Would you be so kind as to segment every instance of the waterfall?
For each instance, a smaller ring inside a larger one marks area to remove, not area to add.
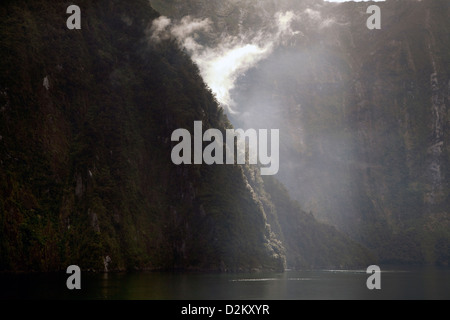
[[[431,185],[431,189],[426,198],[426,202],[431,205],[436,203],[441,196],[443,191],[442,186],[444,179],[443,171],[441,166],[442,162],[442,157],[444,142],[444,134],[445,114],[446,108],[444,100],[440,93],[438,78],[437,73],[432,73],[430,77],[430,83],[432,91],[431,102],[432,121],[431,126],[431,145],[428,149],[428,158],[429,160],[427,168],[427,176]]]

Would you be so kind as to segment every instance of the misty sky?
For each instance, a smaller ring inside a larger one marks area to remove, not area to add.
[[[200,44],[197,40],[197,32],[208,31],[212,23],[210,19],[198,19],[186,16],[179,21],[174,21],[164,16],[154,19],[150,32],[150,38],[154,41],[164,40],[171,36],[175,37],[179,42],[189,53],[198,66],[204,79],[222,106],[230,113],[236,113],[235,104],[230,93],[239,77],[269,55],[277,44],[284,39],[300,34],[300,31],[296,31],[291,28],[291,23],[300,17],[290,11],[276,13],[273,21],[274,27],[273,31],[264,34],[258,31],[235,35],[222,35],[220,43],[212,47]],[[309,17],[311,16],[316,19],[321,19],[319,12],[309,9],[304,14]]]

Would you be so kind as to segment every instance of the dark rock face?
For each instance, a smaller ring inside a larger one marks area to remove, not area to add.
[[[178,269],[232,271],[264,270],[283,270],[290,260],[295,267],[367,264],[367,251],[334,230],[332,240],[323,236],[328,227],[315,221],[288,197],[286,190],[273,183],[270,195],[265,190],[264,183],[251,166],[215,165],[174,165],[171,161],[171,133],[178,128],[191,129],[194,120],[201,120],[206,128],[227,129],[231,124],[204,83],[197,68],[171,39],[158,43],[149,42],[147,31],[158,14],[144,1],[78,1],[82,14],[82,30],[65,29],[66,9],[63,4],[43,0],[9,2],[0,8],[2,41],[0,45],[0,219],[0,269],[10,271],[41,271],[64,270],[68,265],[75,264],[86,270],[106,271],[144,269]],[[285,210],[273,203],[271,197],[282,197],[298,228],[317,230],[310,235],[311,244],[299,249],[291,245],[286,248],[284,242],[297,243],[302,239],[283,230],[289,222],[285,218],[278,220]],[[334,242],[333,251],[321,249],[318,260],[310,257],[317,243],[326,248]]]

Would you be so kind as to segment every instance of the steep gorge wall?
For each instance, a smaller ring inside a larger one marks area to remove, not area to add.
[[[449,115],[450,46],[449,1],[389,1],[380,3],[382,25],[381,30],[369,30],[366,26],[368,3],[331,4],[320,1],[229,1],[196,3],[199,10],[187,10],[192,1],[174,1],[162,8],[165,15],[177,18],[189,14],[199,18],[210,18],[215,28],[211,34],[245,34],[250,32],[266,32],[276,12],[290,11],[297,17],[291,25],[296,34],[276,47],[272,54],[240,77],[232,94],[241,114],[229,116],[239,126],[258,128],[281,127],[280,171],[278,177],[306,211],[310,211],[320,220],[336,226],[377,253],[381,261],[395,263],[436,263],[445,265],[449,263],[450,233],[449,141]],[[226,16],[220,14],[225,7],[232,8]],[[221,38],[210,36],[212,44]],[[162,1],[152,1],[156,8]]]
[[[83,269],[99,271],[157,269],[210,270],[219,271],[284,270],[287,260],[290,267],[347,266],[370,264],[368,252],[338,232],[318,223],[291,200],[283,188],[272,185],[270,195],[251,166],[223,165],[174,165],[171,161],[171,134],[175,129],[186,128],[192,132],[194,120],[201,120],[206,128],[230,129],[231,124],[204,83],[196,66],[172,39],[157,43],[149,41],[148,32],[158,14],[144,1],[77,1],[82,10],[82,30],[67,30],[66,25],[66,6],[60,2],[23,0],[6,3],[0,7],[0,56],[0,271],[61,271],[74,263]],[[309,231],[308,239],[287,231],[287,226]],[[276,204],[272,197],[284,199]]]

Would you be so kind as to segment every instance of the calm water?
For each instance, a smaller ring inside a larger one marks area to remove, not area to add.
[[[138,273],[106,274],[81,274],[81,290],[68,290],[65,283],[68,276],[64,274],[28,275],[0,275],[0,298],[50,299],[125,299],[204,300],[269,299],[273,300],[326,299],[450,299],[450,269],[426,268],[381,268],[381,290],[367,290],[366,281],[369,275],[363,270],[336,270],[290,271],[283,273],[221,274],[165,273],[142,272]]]

